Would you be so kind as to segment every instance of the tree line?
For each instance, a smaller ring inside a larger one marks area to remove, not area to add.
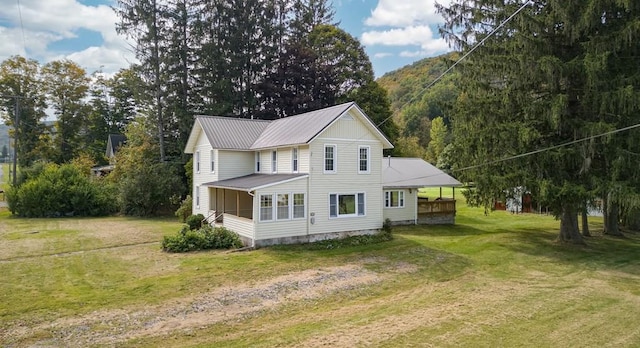
[[[200,114],[263,119],[277,119],[353,100],[357,102],[392,141],[399,131],[393,120],[386,91],[375,82],[370,60],[358,40],[338,27],[330,3],[325,0],[279,0],[263,1],[213,0],[119,0],[113,7],[118,16],[117,31],[131,40],[138,62],[110,76],[97,72],[90,74],[71,60],[58,60],[44,64],[17,55],[0,63],[0,95],[19,98],[5,98],[0,99],[5,123],[13,127],[12,134],[17,140],[18,163],[22,169],[41,162],[64,164],[81,157],[81,163],[107,164],[104,154],[109,133],[126,133],[130,150],[122,151],[113,177],[118,179],[121,207],[125,212],[129,211],[123,195],[146,188],[165,196],[145,199],[164,199],[175,194],[183,196],[188,186],[188,157],[182,153],[195,117]],[[169,205],[164,202],[139,210],[136,214],[154,213],[154,207]],[[49,126],[44,121],[52,110],[56,120]],[[158,186],[175,188],[172,192],[159,191]],[[131,204],[131,209],[136,210],[141,204]],[[16,112],[19,116],[19,124],[14,124]]]

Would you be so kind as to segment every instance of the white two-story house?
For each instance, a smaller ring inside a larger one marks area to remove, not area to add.
[[[197,116],[184,152],[193,154],[193,214],[201,213],[211,222],[219,223],[240,235],[247,245],[256,246],[286,243],[294,243],[376,232],[381,228],[384,220],[384,206],[389,204],[389,194],[383,190],[383,150],[394,147],[358,106],[352,102],[272,121],[206,116]]]

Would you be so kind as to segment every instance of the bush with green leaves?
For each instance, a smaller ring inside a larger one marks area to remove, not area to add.
[[[243,244],[238,235],[234,232],[222,227],[218,227],[214,228],[208,225],[206,225],[199,229],[193,230],[189,228],[186,224],[176,235],[164,237],[162,243],[162,250],[168,252],[175,252],[173,253],[215,249],[222,249],[241,248]]]
[[[159,151],[154,139],[146,129],[143,122],[132,122],[126,130],[127,143],[121,147],[116,155],[116,164],[115,169],[110,175],[110,179],[118,186],[118,198],[122,213],[135,216],[150,216],[169,213],[176,210],[176,206],[171,198],[177,195],[181,195],[186,191],[179,172],[181,165],[174,162],[161,162],[158,156]]]
[[[101,216],[111,214],[117,211],[114,186],[103,180],[86,175],[79,167],[73,164],[48,164],[28,172],[32,173],[20,185],[7,189],[7,199],[10,211],[17,215],[27,217],[91,216]]]
[[[190,230],[196,230],[201,228],[203,224],[203,222],[205,218],[203,214],[198,214],[194,215],[190,215],[185,221],[187,225],[188,225]]]
[[[181,222],[186,222],[186,220],[191,214],[192,216],[192,203],[193,203],[191,195],[187,195],[185,199],[181,202],[180,207],[176,210],[175,214],[177,218],[178,217]]]

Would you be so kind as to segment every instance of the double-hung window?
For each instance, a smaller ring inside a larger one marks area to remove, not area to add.
[[[211,172],[214,173],[215,171],[215,151],[213,150],[210,151],[210,156]]]
[[[266,194],[264,195],[260,195],[260,221],[269,221],[273,220],[273,195],[271,194]]]
[[[298,171],[298,149],[299,148],[296,147],[292,148],[292,171],[293,173],[297,173]]]
[[[302,193],[296,193],[294,194],[293,195],[293,218],[295,219],[300,218],[304,218],[305,216],[305,195]]]
[[[277,151],[275,150],[272,151],[271,160],[271,165],[272,173],[276,173],[277,171]]]
[[[358,193],[356,194],[329,194],[329,212],[330,217],[344,217],[365,216],[365,193]]]
[[[385,191],[385,202],[384,204],[385,208],[400,208],[404,207],[404,191],[399,190],[401,191]]]
[[[284,220],[289,219],[289,194],[278,194],[277,197],[277,220]]]
[[[358,173],[362,174],[366,174],[370,173],[370,147],[368,146],[359,146],[358,149]]]
[[[277,193],[273,194],[260,194],[260,222],[279,220],[301,219],[305,217],[305,193]]]
[[[335,173],[336,171],[337,150],[337,146],[335,145],[325,145],[324,148],[324,172],[327,173]]]
[[[256,167],[255,169],[256,173],[259,173],[261,169],[261,154],[258,150],[255,154],[255,159]]]
[[[196,173],[200,173],[200,151],[196,151],[195,158],[196,156],[195,163],[195,169]]]

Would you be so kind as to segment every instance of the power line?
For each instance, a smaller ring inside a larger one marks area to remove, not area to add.
[[[451,170],[450,173],[466,171],[466,170],[475,169],[492,165],[520,158],[527,157],[532,155],[549,151],[559,148],[595,139],[614,134],[631,130],[636,128],[640,128],[640,123],[609,131],[560,144],[515,155],[505,157],[497,160],[489,161],[478,164]],[[424,179],[440,175],[442,174],[435,174],[433,175],[419,176],[391,182],[392,183],[415,179]]]
[[[401,108],[414,101],[415,98],[423,92],[430,88],[438,82],[448,73],[478,48],[482,45],[506,24],[510,21],[530,4],[533,0],[528,0],[512,14],[503,21],[484,38],[470,49],[469,51],[462,56],[452,65],[426,86],[418,91],[413,97],[403,104],[400,108]],[[378,128],[379,127],[393,117],[393,115],[391,115],[378,124]]]
[[[27,55],[27,51],[25,33],[24,28],[22,15],[21,10],[21,5],[20,0],[16,0],[19,14],[20,23],[22,34],[23,45],[25,53],[25,57]]]

